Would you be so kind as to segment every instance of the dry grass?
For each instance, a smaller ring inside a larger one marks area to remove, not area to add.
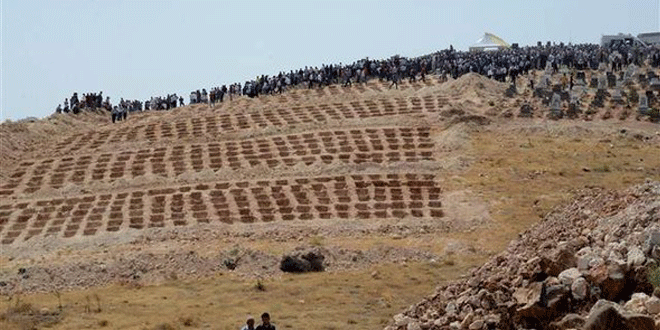
[[[466,257],[449,266],[438,263],[429,264],[381,265],[358,272],[324,273],[285,275],[280,278],[263,280],[266,291],[255,290],[253,281],[226,275],[194,282],[183,281],[166,283],[158,286],[146,286],[140,289],[117,286],[65,293],[63,297],[67,318],[52,329],[96,329],[106,327],[118,329],[182,329],[189,328],[236,329],[240,327],[246,314],[259,315],[264,311],[270,312],[279,329],[300,329],[301,325],[315,329],[379,329],[388,321],[389,317],[432,291],[437,283],[462,275],[471,264],[484,261]],[[85,297],[90,294],[98,294],[103,301],[103,310],[98,313],[85,313]],[[46,306],[53,306],[58,303],[49,295],[33,295],[25,299]],[[10,323],[0,321],[0,329]]]
[[[491,215],[495,221],[495,228],[465,234],[463,238],[477,242],[478,246],[497,251],[501,250],[519,233],[538,221],[555,206],[569,199],[573,190],[587,186],[599,186],[611,189],[623,189],[648,179],[660,180],[660,145],[641,141],[624,135],[605,138],[599,134],[581,135],[577,137],[572,134],[559,135],[544,133],[522,136],[518,134],[488,131],[472,135],[472,150],[468,153],[476,160],[468,170],[453,179],[448,179],[445,185],[447,190],[468,188],[479,193],[484,199],[490,202]]]

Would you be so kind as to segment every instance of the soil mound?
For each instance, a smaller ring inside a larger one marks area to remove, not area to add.
[[[502,96],[508,87],[506,83],[499,82],[476,73],[468,73],[454,80],[451,80],[441,86],[441,90],[449,94],[465,94],[469,92],[477,92],[483,95],[498,96]]]
[[[30,118],[14,122],[10,121],[6,121],[0,124],[0,161],[3,165],[0,171],[0,176],[7,173],[5,171],[9,168],[8,164],[14,164],[25,157],[26,152],[37,151],[48,143],[52,143],[54,139],[65,136],[72,132],[77,131],[79,132],[92,129],[107,122],[108,118],[102,111],[86,111],[76,115],[68,114],[55,114],[42,119]]]

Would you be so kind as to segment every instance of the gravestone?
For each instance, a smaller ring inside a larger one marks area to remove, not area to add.
[[[555,93],[554,93],[551,100],[550,111],[549,117],[552,119],[559,119],[563,117],[563,114],[561,106],[561,98],[559,94]]]
[[[592,88],[597,88],[598,84],[598,78],[592,76],[590,80],[590,84],[589,87]]]
[[[623,101],[621,90],[620,88],[616,88],[612,94],[612,102],[616,104],[621,104],[625,103]]]
[[[603,90],[603,91],[607,89],[607,77],[603,75],[601,75],[598,79],[598,85],[597,89],[599,90]]]
[[[581,111],[579,107],[579,99],[577,94],[576,93],[572,93],[570,97],[569,107],[567,112],[567,116],[572,119],[576,119],[581,112]]]
[[[646,94],[643,94],[639,96],[639,103],[638,110],[639,114],[644,115],[648,114],[649,110],[648,104],[648,100]]]
[[[647,76],[644,74],[639,74],[638,77],[638,83],[642,86],[646,86],[648,83]]]
[[[650,79],[649,86],[648,86],[650,90],[660,90],[660,78],[656,77],[654,77]]]
[[[515,84],[510,84],[508,88],[506,89],[504,94],[506,97],[513,98],[517,93],[517,89]]]
[[[582,86],[586,86],[586,76],[584,71],[578,71],[576,75],[575,85]]]
[[[533,110],[530,104],[529,103],[525,103],[521,106],[520,111],[518,117],[530,118],[533,117]]]
[[[607,69],[607,64],[604,62],[600,62],[602,63],[599,63],[598,67],[598,71],[603,72],[605,72]]]
[[[537,83],[538,88],[542,89],[546,89],[548,88],[550,83],[550,79],[549,76],[545,75],[543,75],[540,80],[538,84]]]
[[[616,83],[616,76],[613,72],[609,71],[606,74],[607,84],[608,88],[612,88],[615,87]]]
[[[645,93],[649,105],[653,105],[653,102],[654,104],[656,98],[653,91],[651,90],[647,90]]]
[[[551,75],[553,71],[552,65],[551,65],[550,61],[548,61],[546,62],[545,73],[547,75]]]
[[[632,82],[633,78],[637,71],[637,67],[633,64],[629,65],[625,72],[623,79],[625,84]]]

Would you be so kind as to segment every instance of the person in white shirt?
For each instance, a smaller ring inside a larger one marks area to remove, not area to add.
[[[246,321],[246,325],[241,328],[241,330],[254,330],[255,328],[255,321],[254,317],[250,316],[248,316]]]

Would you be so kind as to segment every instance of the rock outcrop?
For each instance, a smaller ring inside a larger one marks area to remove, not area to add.
[[[648,182],[623,192],[613,192],[598,188],[591,188],[578,192],[574,201],[551,212],[543,221],[511,243],[506,250],[471,272],[469,278],[439,287],[433,295],[414,305],[395,317],[386,330],[419,329],[535,329],[539,330],[572,329],[625,329],[652,330],[660,320],[660,298],[654,295],[654,288],[660,286],[660,182]],[[655,294],[660,296],[660,289],[656,289]]]
[[[324,263],[325,257],[320,248],[313,248],[311,249],[296,250],[291,253],[284,255],[280,263],[280,269],[284,272],[300,273],[311,272],[319,272],[324,271],[325,268]]]

